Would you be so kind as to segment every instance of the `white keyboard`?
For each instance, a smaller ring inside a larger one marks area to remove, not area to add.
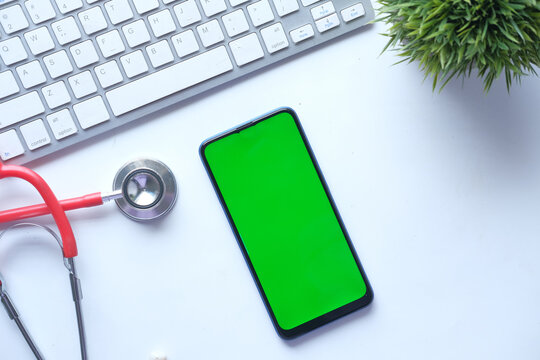
[[[373,18],[373,8],[368,0],[87,0],[0,0],[0,158],[3,162],[23,164],[97,135],[252,72],[365,25]]]

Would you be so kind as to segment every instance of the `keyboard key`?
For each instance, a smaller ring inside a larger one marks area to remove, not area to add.
[[[122,28],[124,34],[129,46],[133,48],[137,46],[150,41],[150,35],[143,20],[138,20],[134,22],[124,26]]]
[[[47,117],[47,121],[52,131],[53,135],[55,139],[59,140],[74,134],[78,132],[77,128],[70,113],[68,109],[65,109],[58,112],[51,114]]]
[[[111,21],[111,23],[115,25],[133,18],[133,13],[131,8],[127,0],[113,0],[105,3],[105,8],[108,15]]]
[[[108,58],[126,50],[124,44],[117,29],[96,37],[96,40],[102,53],[104,57]]]
[[[158,0],[133,0],[133,2],[138,13],[142,15],[143,14],[159,7],[159,3]]]
[[[224,0],[201,0],[200,4],[201,3],[203,10],[207,17],[210,17],[226,10],[228,8],[227,7]]]
[[[171,38],[176,51],[179,57],[183,57],[191,54],[199,50],[199,46],[192,30],[188,30],[176,35]]]
[[[45,111],[43,104],[36,90],[2,103],[0,103],[0,121],[0,129],[1,129],[40,114]]]
[[[24,154],[24,149],[15,130],[10,130],[0,134],[0,158],[5,161],[20,155]]]
[[[263,50],[256,34],[252,33],[248,35],[233,41],[229,43],[232,52],[235,60],[238,66],[244,65],[261,58],[264,56]]]
[[[107,23],[100,7],[96,6],[96,7],[90,9],[79,13],[78,16],[81,23],[86,34],[89,35],[93,34],[107,28]]]
[[[197,30],[202,42],[205,47],[209,47],[220,42],[224,40],[224,35],[219,24],[217,20],[213,20],[208,22],[197,26]]]
[[[349,22],[353,20],[361,17],[365,15],[365,11],[362,3],[358,3],[344,9],[341,11],[341,15],[343,19],[345,22]]]
[[[329,1],[317,6],[312,8],[311,11],[312,16],[314,20],[318,20],[322,18],[335,12],[334,4],[330,1]]]
[[[160,37],[175,31],[176,30],[176,26],[169,10],[167,9],[162,11],[161,11],[152,15],[148,17],[148,22],[149,22],[153,32],[156,37]]]
[[[104,88],[110,87],[123,81],[123,77],[117,64],[116,61],[113,60],[96,67],[94,70],[101,85]]]
[[[59,81],[43,88],[42,87],[42,92],[45,99],[50,109],[53,109],[71,102],[71,98],[63,81]]]
[[[314,32],[313,27],[311,24],[307,24],[299,28],[295,29],[290,32],[291,40],[292,38],[293,42],[298,43],[305,40],[313,37],[314,36]]]
[[[281,23],[277,23],[261,30],[261,35],[269,53],[274,53],[280,50],[287,48],[289,45],[289,43]]]
[[[64,45],[71,42],[75,41],[81,38],[81,34],[77,25],[74,18],[71,16],[58,21],[51,24],[52,29],[60,45]]]
[[[50,50],[54,49],[55,46],[53,40],[47,27],[44,26],[37,29],[28,32],[24,34],[27,43],[33,55],[38,55]]]
[[[269,4],[268,0],[262,0],[247,6],[248,12],[253,23],[256,27],[267,23],[274,20],[274,15]]]
[[[32,87],[46,82],[46,77],[40,64],[38,60],[36,60],[29,63],[20,66],[16,68],[16,70],[22,83],[24,88],[28,89]]]
[[[322,33],[336,27],[340,25],[340,23],[339,19],[335,13],[322,19],[316,21],[316,26],[319,32]]]
[[[73,68],[65,50],[60,51],[52,54],[43,58],[46,67],[51,77],[54,79],[69,73],[73,71]]]
[[[278,15],[282,17],[291,13],[295,12],[299,10],[299,5],[297,1],[298,0],[273,0]]]
[[[77,9],[81,8],[83,5],[81,0],[55,0],[58,7],[61,13],[64,14],[68,13]]]
[[[73,92],[76,98],[79,99],[83,97],[97,92],[97,87],[93,78],[90,71],[86,71],[79,74],[69,77],[68,81]]]
[[[147,63],[141,50],[136,51],[131,53],[123,56],[120,59],[122,65],[127,76],[131,78],[146,72],[149,70]]]
[[[30,150],[34,150],[43,146],[50,144],[51,140],[43,122],[41,119],[39,119],[26,124],[20,127],[21,133],[27,145]]]
[[[83,129],[87,129],[94,126],[109,120],[110,116],[100,95],[90,99],[74,105],[73,109],[79,123]]]
[[[223,16],[222,19],[224,25],[227,32],[230,37],[233,37],[237,35],[245,32],[249,30],[249,25],[246,18],[243,9],[238,9],[238,10]]]
[[[20,90],[18,85],[12,72],[10,70],[0,73],[0,99],[7,97],[16,93]]]
[[[57,15],[54,9],[49,0],[29,0],[24,3],[29,14],[31,19],[35,24],[39,24],[45,21],[52,19]]]
[[[0,23],[5,31],[8,35],[26,28],[30,25],[29,24],[24,14],[20,5],[17,5],[6,8],[0,9]]]
[[[159,42],[148,46],[147,45],[146,50],[149,58],[153,67],[156,68],[171,62],[174,60],[174,56],[166,39]]]
[[[95,48],[91,40],[88,40],[83,42],[76,45],[70,47],[70,51],[76,64],[78,68],[82,68],[89,65],[93,64],[99,61],[99,57]]]
[[[121,115],[188,88],[192,86],[232,70],[233,67],[228,54],[224,46],[221,46],[161,70],[105,93],[113,112],[117,116]],[[152,92],[147,90],[152,88]]]
[[[179,23],[182,27],[185,27],[195,23],[201,20],[201,15],[197,6],[194,0],[187,0],[177,5],[173,8],[178,19]]]
[[[0,42],[0,56],[4,62],[8,66],[23,60],[27,59],[28,55],[19,37],[13,37]]]

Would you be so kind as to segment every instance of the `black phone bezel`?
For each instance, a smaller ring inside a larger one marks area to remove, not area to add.
[[[199,149],[199,154],[216,193],[247,264],[268,312],[270,316],[275,329],[280,336],[285,339],[291,339],[308,332],[366,306],[372,302],[373,298],[373,291],[346,229],[314,154],[296,113],[291,108],[286,107],[277,109],[254,120],[242,124],[230,130],[224,132],[206,140],[202,143]],[[363,279],[366,285],[366,292],[364,296],[356,300],[291,329],[283,329],[279,324],[266,296],[264,289],[261,284],[234,222],[205,155],[205,150],[208,145],[250,127],[284,112],[291,115],[300,134],[314,166],[346,240]]]

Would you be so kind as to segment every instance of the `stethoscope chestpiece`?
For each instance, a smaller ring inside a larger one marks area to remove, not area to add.
[[[150,159],[138,159],[125,164],[117,173],[113,182],[113,189],[115,192],[120,191],[124,196],[115,200],[117,205],[124,214],[130,218],[137,221],[143,221],[157,219],[167,214],[175,204],[178,192],[175,178],[172,172],[166,165],[159,161]]]

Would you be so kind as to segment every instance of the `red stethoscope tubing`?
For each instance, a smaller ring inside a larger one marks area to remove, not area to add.
[[[56,223],[62,239],[64,258],[72,258],[76,256],[78,252],[73,231],[62,206],[48,185],[43,178],[33,171],[25,167],[14,165],[6,165],[0,162],[0,179],[12,177],[19,178],[28,182],[39,192]]]
[[[49,207],[45,204],[37,204],[35,205],[0,211],[0,223],[4,223],[34,217],[42,216],[50,213]],[[98,206],[103,204],[102,194],[100,192],[69,199],[60,200],[59,203],[64,211],[68,211],[83,208]]]

